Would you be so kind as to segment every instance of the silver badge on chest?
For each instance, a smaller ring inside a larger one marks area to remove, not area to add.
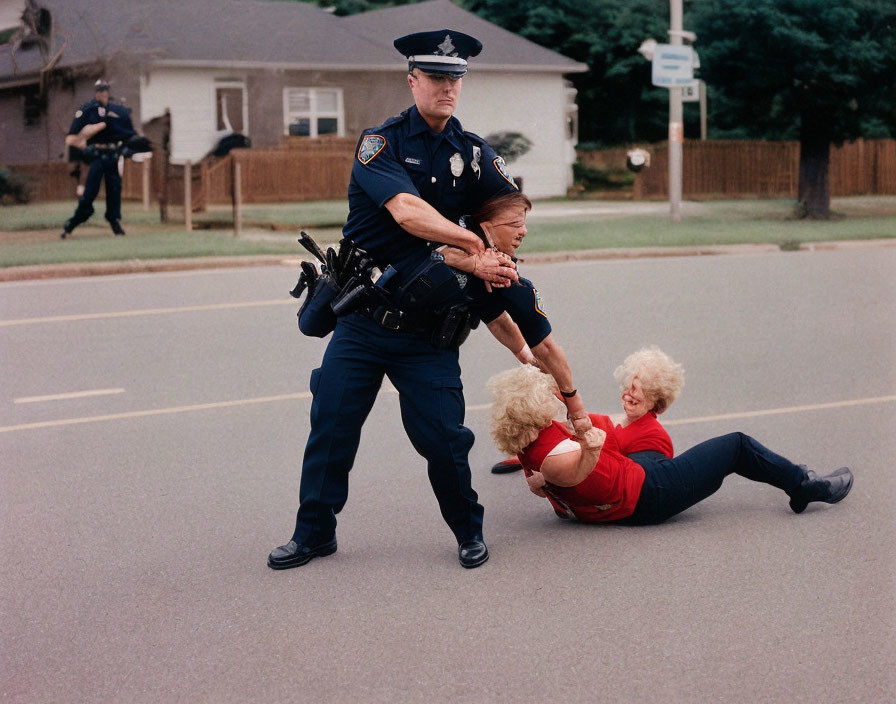
[[[455,152],[449,159],[451,172],[454,177],[459,177],[463,173],[464,167],[464,163],[463,158],[459,152]]]

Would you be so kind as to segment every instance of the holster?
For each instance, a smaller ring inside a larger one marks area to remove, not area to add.
[[[359,277],[352,277],[345,284],[331,303],[331,308],[334,314],[338,317],[354,312],[360,306],[363,301],[369,297],[369,292],[374,288],[372,283],[368,280],[366,281]]]
[[[300,331],[305,335],[323,338],[335,329],[337,317],[332,308],[331,304],[340,290],[329,273],[323,273],[316,279],[312,289],[310,285],[304,301],[298,313],[298,323]]]
[[[476,328],[480,322],[478,317],[473,314],[465,304],[451,306],[438,321],[430,339],[431,344],[439,349],[456,349],[460,347],[470,334],[471,330]]]
[[[435,251],[405,278],[405,282],[396,293],[396,304],[400,310],[412,312],[422,310],[443,310],[464,301],[464,295],[453,270],[446,264],[442,255]]]

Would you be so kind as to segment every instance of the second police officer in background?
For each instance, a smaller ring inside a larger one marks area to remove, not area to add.
[[[462,424],[465,410],[457,348],[464,336],[442,345],[433,342],[446,310],[454,310],[451,303],[464,299],[454,274],[434,248],[440,243],[453,245],[467,251],[470,273],[499,285],[517,277],[509,258],[487,249],[477,235],[455,223],[492,197],[517,190],[501,159],[480,137],[464,131],[454,115],[468,58],[480,54],[481,42],[451,29],[415,33],[395,40],[394,45],[408,60],[408,82],[415,104],[403,113],[361,134],[348,190],[349,213],[343,233],[346,240],[363,249],[382,271],[395,270],[390,282],[395,306],[363,307],[339,318],[320,367],[311,373],[311,426],[304,456],[295,531],[290,541],[269,553],[268,566],[274,569],[292,568],[336,551],[336,517],[348,498],[348,477],[359,445],[361,429],[386,375],[399,392],[403,425],[416,451],[426,459],[429,479],[442,515],[457,540],[459,563],[470,569],[489,559],[482,532],[483,510],[472,487],[468,457],[474,434]]]
[[[83,193],[80,197],[74,214],[64,224],[61,236],[64,240],[79,225],[87,221],[94,212],[93,202],[98,194],[101,183],[105,178],[106,200],[105,218],[109,223],[115,235],[125,235],[121,222],[121,199],[122,181],[119,169],[119,161],[124,145],[137,134],[133,127],[129,108],[110,102],[109,83],[101,78],[95,82],[95,98],[82,106],[75,114],[66,139],[66,146],[80,148],[89,166]],[[136,151],[148,151],[148,147]]]

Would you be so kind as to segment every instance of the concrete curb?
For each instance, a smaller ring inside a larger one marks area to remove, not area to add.
[[[114,261],[110,262],[71,263],[0,268],[0,282],[125,274],[268,266],[278,265],[298,268],[301,257],[285,255],[257,255],[247,256]],[[527,264],[598,260],[719,255],[742,255],[783,252],[777,244],[736,244],[675,247],[614,248],[527,254],[521,259]],[[873,239],[806,243],[800,244],[799,251],[822,251],[896,247],[896,239]]]

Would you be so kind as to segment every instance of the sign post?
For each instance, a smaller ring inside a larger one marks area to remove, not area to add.
[[[668,145],[670,217],[673,222],[681,222],[680,206],[682,195],[683,124],[682,86],[690,84],[693,80],[694,55],[690,46],[683,45],[683,17],[682,0],[670,0],[670,44],[657,44],[653,50],[652,69],[652,84],[669,89],[669,122]]]

